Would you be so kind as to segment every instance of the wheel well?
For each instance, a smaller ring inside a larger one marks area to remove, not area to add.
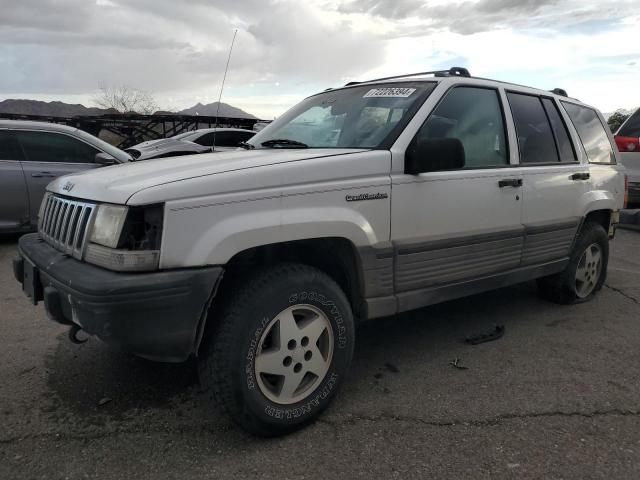
[[[256,247],[237,253],[225,266],[225,275],[217,295],[223,295],[228,291],[236,286],[257,269],[284,262],[292,262],[305,264],[316,268],[322,271],[332,278],[342,289],[350,302],[355,318],[360,318],[364,313],[363,291],[359,256],[355,247],[348,239],[332,237],[330,238],[310,239],[272,244]]]
[[[608,232],[610,223],[611,215],[611,210],[596,210],[590,212],[586,215],[584,223],[590,222],[599,224],[604,228],[605,232]]]

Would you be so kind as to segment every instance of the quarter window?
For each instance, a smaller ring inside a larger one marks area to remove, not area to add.
[[[40,162],[88,163],[93,163],[98,150],[81,141],[64,134],[50,132],[30,131],[15,131],[14,133],[21,145],[27,161]]]
[[[561,162],[576,162],[577,160],[575,152],[566,127],[555,104],[551,99],[543,98],[542,101],[544,107],[551,124]]]
[[[421,127],[411,145],[421,142],[443,139],[459,139],[464,148],[465,168],[486,168],[506,165],[508,160],[505,131],[502,112],[498,95],[496,90],[483,88],[469,87],[456,87],[448,93]]]
[[[513,93],[507,93],[516,129],[520,160],[520,164],[537,164],[554,163],[559,161],[551,126],[539,97],[535,96]]]
[[[566,102],[562,103],[577,131],[585,150],[590,163],[597,163],[610,164],[615,163],[615,156],[610,142],[605,129],[595,110],[585,107]]]

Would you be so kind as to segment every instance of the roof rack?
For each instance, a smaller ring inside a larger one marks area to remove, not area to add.
[[[567,91],[561,88],[555,88],[552,90],[550,90],[550,92],[561,96],[568,97]]]
[[[433,75],[437,77],[459,76],[460,77],[471,77],[468,69],[461,67],[453,67],[447,70],[442,70],[422,72],[378,78],[377,79],[362,81],[353,81],[344,85],[349,86],[363,83],[367,83],[376,82],[400,78],[419,76],[429,75]]]

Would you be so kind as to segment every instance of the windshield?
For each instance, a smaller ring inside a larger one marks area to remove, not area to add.
[[[307,98],[292,108],[247,142],[257,148],[384,148],[388,148],[435,87],[436,82],[403,82],[393,84],[365,85],[329,91]]]
[[[201,135],[202,135],[203,131],[195,130],[197,131],[192,131],[184,132],[180,134],[170,137],[171,139],[192,141],[189,137],[197,138]]]
[[[110,155],[122,163],[131,161],[130,155],[124,151],[104,141],[97,137],[86,132],[81,130],[76,131],[77,135],[93,145],[97,148]]]

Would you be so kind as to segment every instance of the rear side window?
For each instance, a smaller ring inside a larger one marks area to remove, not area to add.
[[[626,122],[622,125],[617,133],[617,135],[628,137],[640,137],[640,108],[635,113],[628,118]]]
[[[565,124],[561,116],[555,103],[550,98],[542,98],[542,102],[552,127],[552,130],[555,138],[560,159],[561,162],[576,162],[577,158],[571,141]]]
[[[595,110],[566,102],[562,103],[577,131],[585,150],[590,163],[610,164],[615,163],[615,156],[610,142],[605,129]]]
[[[11,160],[18,161],[22,160],[22,154],[16,141],[11,132],[4,130],[0,130],[0,160]]]
[[[240,143],[249,139],[253,136],[253,133],[246,132],[224,131],[215,132],[215,145],[221,147],[238,147]],[[214,139],[214,132],[210,132],[193,141],[198,144],[204,146],[212,146]]]
[[[67,135],[53,132],[31,131],[15,131],[14,133],[20,144],[24,152],[27,161],[40,162],[88,163],[93,163],[98,150],[83,142]]]
[[[465,160],[465,168],[485,168],[508,165],[508,160],[505,131],[500,101],[496,90],[490,89],[470,87],[456,87],[448,93],[421,127],[412,143],[442,139],[459,139],[464,148]]]
[[[520,159],[520,164],[545,164],[558,162],[559,159],[551,126],[539,97],[524,94],[508,93],[507,96],[511,109],[516,129]]]

